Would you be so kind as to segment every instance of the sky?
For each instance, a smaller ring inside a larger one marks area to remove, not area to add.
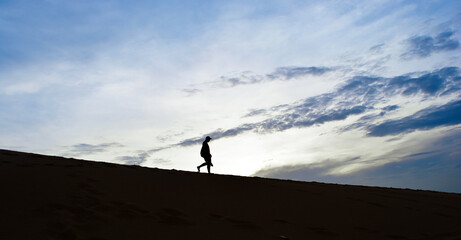
[[[167,169],[194,171],[203,161],[199,153],[205,135],[214,138],[209,144],[213,158],[213,173],[335,183],[418,189],[461,193],[461,1],[384,1],[380,0],[360,1],[200,1],[127,1],[1,0],[0,5],[0,148],[74,158]]]

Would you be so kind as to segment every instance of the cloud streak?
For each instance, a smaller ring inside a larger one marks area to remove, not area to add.
[[[428,73],[414,73],[398,76],[392,78],[361,76],[355,76],[332,92],[308,98],[296,103],[265,109],[253,110],[244,117],[249,117],[266,114],[273,116],[256,123],[246,123],[236,127],[225,130],[219,129],[200,137],[183,140],[175,146],[188,146],[199,144],[205,136],[209,135],[216,139],[236,136],[248,132],[253,132],[262,134],[267,133],[283,131],[293,128],[303,128],[335,121],[343,120],[350,116],[363,114],[370,110],[376,110],[375,105],[385,103],[394,96],[414,96],[418,94],[428,97],[435,97],[460,92],[461,82],[458,67],[447,67]],[[380,113],[365,116],[355,123],[343,129],[343,131],[359,128],[366,127],[369,136],[385,136],[411,132],[415,130],[424,130],[447,125],[453,125],[461,123],[461,102],[457,101],[438,107],[431,107],[408,117],[397,120],[392,120],[373,126],[374,121],[378,120],[389,112],[397,110],[399,105],[389,105],[379,109]]]
[[[401,55],[402,59],[408,60],[415,58],[424,58],[429,56],[434,53],[444,51],[450,51],[454,50],[459,49],[460,44],[458,40],[454,38],[455,31],[445,31],[440,33],[434,37],[426,35],[420,36],[414,36],[408,39],[407,40],[408,50]]]
[[[372,125],[367,127],[368,132],[367,135],[370,136],[378,137],[408,133],[418,130],[427,130],[443,126],[449,126],[461,124],[461,101],[456,101],[440,106],[427,108],[407,117],[395,120],[389,120],[377,125]]]
[[[201,89],[206,87],[217,88],[231,88],[236,87],[240,85],[246,85],[255,84],[274,81],[287,81],[291,80],[305,77],[310,76],[320,76],[327,73],[335,70],[335,68],[325,67],[318,67],[313,66],[309,67],[282,67],[278,68],[271,73],[263,75],[254,74],[250,72],[243,72],[234,76],[221,76],[219,80],[203,84],[189,88],[183,89],[183,92],[187,93],[188,95],[192,95],[202,91]]]
[[[111,143],[104,143],[95,145],[82,143],[81,144],[77,144],[69,147],[70,149],[63,155],[67,156],[72,156],[76,157],[81,156],[104,152],[110,150],[108,149],[124,147],[125,146],[119,143],[113,142]]]

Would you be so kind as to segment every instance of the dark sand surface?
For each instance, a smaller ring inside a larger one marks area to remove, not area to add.
[[[436,192],[289,181],[259,178],[201,174],[193,172],[154,169],[62,158],[0,150],[0,222],[0,239],[87,239],[98,240],[131,239],[135,240],[152,239],[350,239],[461,239],[461,194],[453,194]]]

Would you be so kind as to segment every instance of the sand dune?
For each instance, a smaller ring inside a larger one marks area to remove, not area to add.
[[[112,239],[314,239],[461,239],[461,195],[436,192],[301,182],[247,177],[228,176],[170,170],[163,170],[62,158],[0,150],[0,181],[1,197],[0,212],[1,216],[0,239],[91,239],[95,240]]]

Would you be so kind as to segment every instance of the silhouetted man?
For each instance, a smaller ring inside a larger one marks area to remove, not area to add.
[[[206,162],[197,167],[198,171],[199,172],[200,172],[200,168],[206,165],[207,167],[208,173],[210,173],[210,167],[213,166],[211,159],[212,155],[210,153],[210,149],[208,143],[211,139],[208,135],[202,145],[202,147],[200,153],[201,157],[203,157],[205,161]]]

